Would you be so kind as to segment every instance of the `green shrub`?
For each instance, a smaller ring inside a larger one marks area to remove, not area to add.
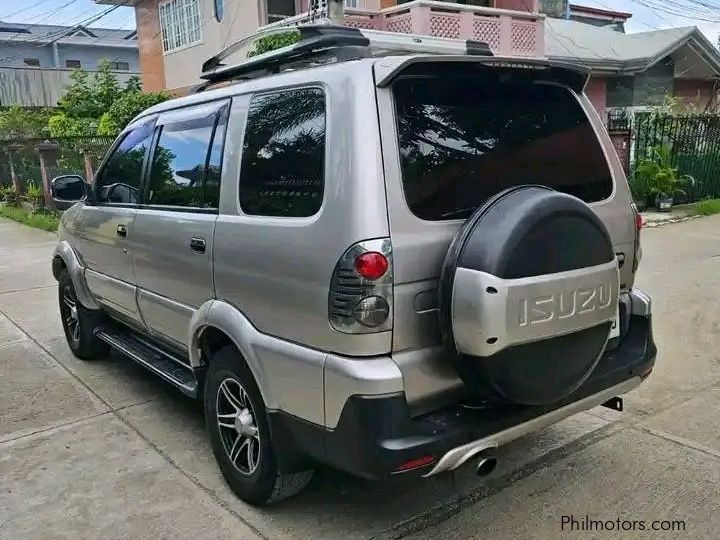
[[[14,203],[16,199],[16,195],[13,186],[0,186],[0,201],[4,201],[10,204]]]
[[[26,187],[26,191],[25,196],[29,201],[38,206],[42,206],[44,203],[44,193],[42,187],[38,184],[32,181],[28,181]]]
[[[27,225],[31,227],[52,232],[56,232],[58,228],[59,222],[60,214],[55,212],[28,210],[21,207],[9,206],[0,206],[0,217],[4,217]]]
[[[663,198],[672,197],[677,194],[685,195],[684,185],[695,185],[695,179],[688,175],[680,175],[677,168],[672,166],[672,150],[668,144],[648,148],[648,157],[639,161],[636,167],[634,177],[641,186],[648,188],[648,194]],[[636,186],[637,191],[641,189]]]
[[[138,92],[128,92],[116,100],[100,118],[98,123],[97,130],[98,135],[107,136],[115,136],[132,120],[140,113],[149,108],[170,99],[171,95],[165,92],[146,93]]]
[[[636,170],[628,180],[632,196],[634,201],[639,204],[645,204],[650,195],[650,186],[647,178]]]
[[[247,53],[247,57],[249,58],[284,47],[292,45],[298,42],[301,34],[297,31],[291,30],[263,37],[257,40],[254,44],[254,49],[253,49]]]
[[[720,199],[707,199],[697,203],[695,207],[695,212],[700,215],[712,215],[720,213]]]

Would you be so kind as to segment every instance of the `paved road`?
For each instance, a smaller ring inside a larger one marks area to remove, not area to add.
[[[502,448],[498,474],[482,482],[465,469],[451,477],[381,486],[329,471],[320,471],[305,493],[273,508],[257,510],[238,501],[223,483],[205,438],[201,409],[134,365],[116,356],[90,363],[78,362],[68,351],[58,319],[55,283],[48,267],[55,236],[0,219],[0,539],[95,538],[251,539],[258,538],[456,538],[677,537],[677,533],[560,532],[562,515],[601,520],[663,520],[687,520],[686,538],[716,538],[720,525],[720,294],[720,216],[658,228],[644,232],[645,258],[638,283],[655,297],[655,330],[661,352],[652,379],[627,398],[625,414],[598,408]]]

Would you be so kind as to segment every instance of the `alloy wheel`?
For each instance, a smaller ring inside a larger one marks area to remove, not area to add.
[[[248,395],[240,383],[235,378],[225,378],[218,388],[216,402],[216,410],[217,422],[224,449],[231,462],[241,474],[250,475],[258,468],[260,456],[260,439],[254,411]]]
[[[62,315],[66,324],[69,333],[74,342],[79,342],[80,338],[80,323],[78,315],[77,299],[71,287],[68,284],[63,291],[63,303],[64,307]]]

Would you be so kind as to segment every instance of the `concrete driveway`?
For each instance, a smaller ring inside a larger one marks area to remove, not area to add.
[[[574,519],[615,520],[685,520],[685,537],[716,539],[720,517],[720,294],[720,216],[644,231],[645,256],[638,283],[654,296],[655,330],[661,353],[650,381],[626,398],[625,414],[598,408],[511,444],[499,451],[500,468],[493,477],[480,481],[468,469],[443,478],[379,486],[328,470],[319,471],[306,492],[275,507],[259,510],[242,503],[225,487],[206,440],[201,408],[120,356],[88,363],[75,360],[64,342],[57,309],[56,286],[49,267],[55,236],[0,219],[0,539],[81,538],[238,538],[454,538],[677,537],[679,533],[616,531],[590,532],[561,530],[563,515]]]

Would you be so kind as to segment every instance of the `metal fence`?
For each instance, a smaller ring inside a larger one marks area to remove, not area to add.
[[[679,173],[692,176],[696,182],[686,188],[688,201],[692,201],[708,197],[720,197],[720,115],[710,114],[677,115],[649,113],[635,113],[632,131],[633,157],[634,161],[648,157],[651,148],[666,145],[670,146],[673,165],[679,169]]]
[[[42,186],[42,170],[40,160],[39,148],[51,146],[57,149],[51,153],[52,159],[46,161],[47,170],[50,177],[66,174],[80,174],[86,177],[94,173],[113,141],[112,137],[96,137],[74,137],[0,140],[0,185],[13,185],[14,181],[25,187],[31,182]]]

